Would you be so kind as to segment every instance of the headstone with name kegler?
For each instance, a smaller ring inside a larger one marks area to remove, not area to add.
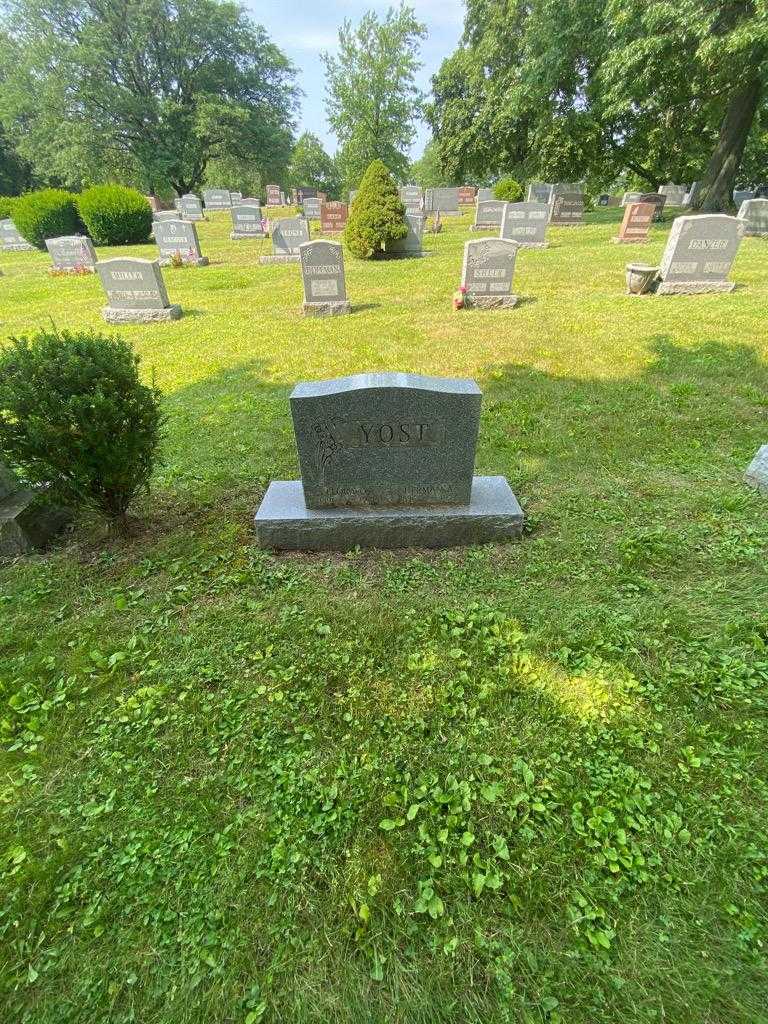
[[[97,261],[96,253],[90,238],[86,236],[74,235],[76,236],[64,236],[45,240],[46,247],[52,258],[53,270],[58,272],[73,273],[93,272]]]
[[[161,266],[171,265],[175,260],[190,266],[207,266],[209,262],[208,258],[202,255],[196,228],[194,223],[178,219],[156,222],[154,230],[155,241],[159,250],[159,262]]]
[[[746,200],[739,207],[738,217],[744,224],[744,235],[755,237],[768,237],[768,199],[755,198]]]
[[[22,237],[10,218],[0,220],[0,247],[5,251],[34,251],[35,247]]]
[[[474,186],[465,185],[458,188],[459,206],[469,205],[468,206],[474,205],[477,191],[476,187]]]
[[[266,185],[266,206],[277,206],[281,205],[282,194],[279,185],[271,184]]]
[[[231,193],[226,189],[213,188],[203,190],[203,201],[206,209],[213,211],[230,209],[232,205]]]
[[[743,222],[737,218],[719,214],[712,215],[682,216],[675,219],[662,257],[657,294],[694,294],[710,292],[732,292],[736,285],[726,279],[737,253],[744,230]]]
[[[183,219],[192,222],[199,222],[205,220],[204,212],[202,202],[200,198],[193,194],[185,194],[180,198],[179,207],[179,212]]]
[[[518,298],[512,291],[515,263],[519,244],[515,241],[502,238],[481,238],[465,242],[461,284],[465,293],[464,302],[467,307],[483,309],[512,308],[517,304]]]
[[[266,237],[261,206],[253,199],[245,199],[231,209],[233,230],[230,234],[230,239],[234,240],[251,239],[262,239]]]
[[[761,446],[745,473],[745,480],[748,485],[755,488],[762,493],[768,494],[768,443]]]
[[[180,319],[182,312],[180,305],[170,305],[159,262],[129,257],[118,257],[97,263],[96,269],[107,296],[108,305],[101,310],[105,322],[117,324],[161,322]]]
[[[484,200],[478,199],[475,210],[475,221],[469,230],[474,231],[486,231],[494,229],[500,229],[503,219],[507,203],[498,199]]]
[[[460,215],[459,202],[459,189],[455,187],[440,187],[432,189],[432,212],[439,211],[442,216],[456,216]]]
[[[273,223],[271,233],[273,249],[273,254],[260,257],[260,264],[266,264],[296,262],[300,262],[300,246],[310,240],[308,220],[303,217],[284,218]]]
[[[402,257],[419,257],[423,255],[422,246],[425,222],[425,216],[421,214],[412,214],[406,213],[405,218],[408,229],[406,236],[386,244],[386,252],[387,256]]]
[[[642,243],[648,241],[649,230],[655,211],[655,203],[629,203],[625,208],[625,212],[618,236],[611,239],[616,243]]]
[[[584,192],[553,192],[549,205],[549,223],[555,226],[582,226],[584,222]]]
[[[303,311],[306,315],[317,316],[341,315],[352,311],[346,293],[343,251],[342,246],[336,242],[319,239],[300,245],[300,255],[304,298]]]
[[[326,233],[338,233],[344,230],[347,223],[349,212],[348,204],[337,201],[326,201],[321,204],[320,213],[321,232]]]
[[[541,202],[520,202],[516,203],[507,203],[503,214],[500,232],[500,238],[516,241],[521,246],[531,248],[547,248],[546,233],[549,213],[548,204]]]
[[[482,394],[475,381],[384,372],[298,384],[291,394],[290,405],[302,479],[272,482],[255,516],[256,536],[261,547],[288,550],[348,550],[357,548],[443,547],[520,537],[524,515],[504,476],[473,476]]]

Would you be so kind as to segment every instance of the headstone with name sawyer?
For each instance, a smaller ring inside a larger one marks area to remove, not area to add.
[[[745,480],[748,485],[754,487],[760,492],[768,495],[768,443],[761,446],[745,473]]]
[[[631,203],[639,202],[644,193],[635,191],[635,192],[630,191],[622,194],[621,205],[625,206]]]
[[[279,185],[271,184],[266,185],[266,206],[277,206],[281,205],[282,195]]]
[[[465,303],[467,307],[483,309],[512,308],[517,304],[518,298],[512,292],[512,288],[516,257],[519,246],[518,241],[501,238],[481,238],[465,242],[461,284],[465,292]]]
[[[688,191],[686,185],[678,185],[671,182],[658,188],[658,194],[666,195],[668,206],[682,206]]]
[[[466,186],[460,186],[458,190],[459,205],[474,205],[477,190],[475,186],[464,185]]]
[[[0,462],[0,558],[13,558],[44,547],[72,519],[70,511],[47,502],[44,490],[25,487],[1,460]]]
[[[154,230],[155,240],[159,250],[159,262],[162,267],[172,264],[177,259],[190,266],[207,266],[209,262],[208,258],[202,255],[196,228],[194,223],[178,219],[157,222]]]
[[[193,194],[185,194],[180,198],[179,212],[185,221],[196,222],[205,220],[203,207],[201,199],[197,196]]]
[[[179,319],[183,313],[180,305],[170,305],[159,262],[129,257],[118,257],[98,262],[96,268],[107,296],[108,305],[102,309],[102,315],[106,322],[114,324],[159,322]]]
[[[407,235],[403,238],[394,240],[386,245],[386,254],[397,257],[419,257],[423,255],[422,243],[425,223],[425,216],[421,214],[412,214],[406,213],[405,219],[408,227]]]
[[[655,203],[629,203],[625,208],[625,212],[618,236],[611,240],[616,243],[640,243],[648,241],[648,234],[655,210]]]
[[[343,252],[342,246],[336,242],[321,239],[301,244],[300,249],[301,268],[304,293],[303,311],[306,315],[319,316],[339,315],[348,313],[352,310],[346,294]]]
[[[746,236],[761,237],[768,237],[768,199],[760,198],[754,198],[743,201],[739,208],[738,217],[744,224],[744,232]]]
[[[475,381],[384,372],[299,384],[293,390],[290,403],[302,479],[272,482],[255,516],[256,536],[261,547],[288,550],[348,550],[356,548],[442,547],[506,539],[521,536],[524,515],[504,476],[473,476],[482,394]]]
[[[743,222],[737,218],[719,214],[712,215],[682,216],[675,219],[662,257],[657,294],[695,294],[709,292],[731,292],[736,285],[726,279],[737,253],[744,229]]]
[[[232,205],[231,193],[226,189],[213,188],[203,190],[203,201],[206,209],[213,211],[230,209]]]
[[[432,189],[432,212],[439,210],[441,216],[456,216],[460,215],[459,202],[459,189],[455,187],[440,187]]]
[[[271,233],[273,249],[273,254],[260,256],[260,263],[265,264],[295,262],[300,262],[300,246],[310,240],[308,220],[303,217],[284,218],[273,223]]]
[[[582,226],[584,222],[584,193],[580,192],[553,192],[549,206],[549,223],[555,226]]]
[[[519,245],[530,248],[545,248],[549,245],[546,240],[546,231],[549,213],[548,204],[541,202],[527,202],[507,203],[502,218],[500,233],[500,238],[516,241]]]
[[[34,251],[35,247],[22,237],[10,218],[0,220],[0,247],[5,251]]]
[[[253,199],[245,199],[232,208],[232,220],[233,228],[229,238],[233,240],[250,239],[264,239],[266,235],[263,222],[263,216],[261,206]]]
[[[548,183],[534,181],[529,183],[526,198],[526,202],[549,203],[553,189],[553,185]]]
[[[498,199],[484,200],[478,199],[475,210],[475,221],[469,230],[474,231],[487,231],[493,229],[500,229],[503,219],[507,203]]]
[[[321,204],[320,217],[321,231],[324,233],[337,233],[343,231],[347,223],[349,212],[348,204],[337,201],[326,201]]]
[[[414,185],[400,186],[398,190],[399,197],[405,208],[407,213],[421,214],[423,207],[423,193],[421,187]]]
[[[91,239],[86,236],[74,235],[76,236],[64,236],[45,240],[46,247],[52,258],[53,270],[70,273],[94,272],[97,258]]]

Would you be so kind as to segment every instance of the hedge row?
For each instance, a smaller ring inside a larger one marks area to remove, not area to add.
[[[152,224],[152,212],[148,200],[139,191],[120,185],[96,185],[78,195],[59,189],[50,188],[28,193],[19,197],[0,197],[0,218],[11,217],[18,231],[26,240],[40,249],[44,248],[46,239],[85,232],[98,245],[121,245],[147,242]]]

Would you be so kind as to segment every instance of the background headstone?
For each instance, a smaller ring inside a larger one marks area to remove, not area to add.
[[[460,186],[458,190],[459,202],[460,205],[474,205],[477,189],[473,186],[466,185],[464,186]]]
[[[667,195],[660,193],[643,193],[637,201],[644,204],[651,203],[654,207],[653,221],[658,223],[663,221],[663,213],[667,200]]]
[[[23,486],[4,463],[0,460],[0,558],[13,558],[44,547],[71,519],[71,514],[66,510],[47,502],[44,492],[32,490]]]
[[[266,264],[288,262],[300,262],[300,246],[310,240],[308,220],[303,217],[293,217],[279,220],[273,223],[271,234],[274,254],[260,257],[260,262]]]
[[[75,235],[77,236],[63,236],[51,239],[46,239],[46,247],[51,256],[54,270],[73,272],[82,269],[93,272],[97,261],[96,254],[91,239],[86,236]]]
[[[489,187],[482,187],[477,190],[476,201],[479,202],[491,201],[495,199],[493,188]]]
[[[232,208],[232,219],[233,229],[230,235],[231,240],[246,239],[262,239],[266,237],[263,222],[263,215],[261,207],[253,200],[245,199]]]
[[[197,196],[193,194],[187,194],[180,197],[179,208],[179,214],[186,220],[193,222],[203,221],[205,219],[203,207],[201,199]]]
[[[502,218],[500,237],[505,239],[517,241],[521,246],[532,248],[547,248],[546,231],[549,213],[548,205],[543,202],[520,202],[518,203],[507,203]]]
[[[747,200],[755,198],[755,194],[754,191],[748,190],[734,190],[733,195],[733,201],[736,208],[739,209],[742,203]]]
[[[230,191],[230,201],[233,206],[242,201],[243,197],[242,192],[236,191]]]
[[[553,185],[547,183],[534,181],[529,183],[525,202],[549,203],[552,195]]]
[[[516,241],[500,238],[482,238],[465,242],[461,284],[466,291],[465,301],[468,307],[487,308],[513,308],[517,302],[517,296],[513,294],[512,289],[516,257],[519,245]]]
[[[227,210],[231,208],[232,204],[230,190],[214,188],[203,190],[203,200],[205,208],[213,211],[218,210]]]
[[[768,443],[759,449],[755,457],[747,469],[745,475],[746,482],[751,486],[756,488],[762,493],[768,494]]]
[[[641,198],[644,193],[638,192],[637,191],[633,192],[630,191],[623,194],[621,201],[621,205],[624,206],[628,205],[630,203],[639,202]]]
[[[425,218],[424,214],[406,214],[405,219],[408,226],[408,232],[405,237],[387,244],[386,249],[387,255],[402,256],[422,256],[422,242],[424,230]]]
[[[325,233],[337,233],[343,231],[346,226],[349,212],[349,208],[347,204],[337,201],[328,201],[321,204],[320,215],[321,231]]]
[[[129,257],[118,257],[97,263],[96,269],[107,295],[108,305],[102,309],[102,316],[109,323],[144,323],[180,319],[182,312],[180,305],[170,305],[159,262]]]
[[[277,206],[281,205],[282,195],[279,185],[270,184],[266,186],[266,206]]]
[[[657,290],[657,294],[693,294],[707,292],[731,292],[736,285],[726,279],[737,253],[744,229],[743,222],[734,217],[718,214],[713,215],[681,216],[674,221],[662,259],[659,275],[661,281]]]
[[[301,268],[304,293],[303,310],[305,314],[319,316],[346,314],[352,310],[346,294],[343,249],[339,243],[321,239],[301,244],[300,249]]]
[[[36,248],[25,240],[20,234],[10,218],[0,220],[0,247],[6,251],[32,251]]]
[[[456,216],[460,214],[459,203],[459,189],[455,187],[441,187],[432,189],[432,212],[439,210],[442,216]]]
[[[202,255],[196,228],[194,223],[178,219],[157,222],[154,230],[155,240],[159,250],[159,262],[162,267],[171,264],[177,255],[186,264],[197,266],[208,266],[208,258]]]
[[[739,208],[738,217],[744,224],[744,231],[747,236],[768,237],[768,199],[756,198],[745,200]]]
[[[618,236],[611,240],[618,243],[626,243],[647,242],[650,227],[656,207],[654,203],[629,203],[625,208],[625,212]]]
[[[584,196],[582,192],[553,192],[550,202],[549,223],[556,226],[579,226],[584,224]]]
[[[487,200],[478,199],[475,210],[475,221],[471,228],[472,231],[487,230],[495,228],[500,230],[503,219],[505,209],[507,204],[503,201],[495,199]]]
[[[423,204],[423,193],[421,187],[414,185],[400,186],[398,190],[400,200],[404,205],[407,213],[413,213],[418,214],[422,212]]]
[[[689,189],[684,185],[678,185],[670,182],[668,184],[660,186],[658,190],[658,194],[666,195],[668,206],[682,206]]]
[[[305,197],[303,201],[303,210],[304,214],[308,219],[317,220],[320,218],[321,206],[321,200],[316,197]]]

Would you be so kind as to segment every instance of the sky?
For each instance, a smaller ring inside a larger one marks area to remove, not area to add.
[[[328,152],[333,153],[337,150],[337,140],[330,130],[325,117],[325,76],[319,53],[324,50],[335,52],[338,41],[338,29],[345,18],[357,23],[366,11],[373,9],[382,14],[395,3],[369,0],[245,0],[245,4],[255,21],[263,25],[272,39],[286,54],[299,71],[297,82],[305,94],[301,99],[298,132],[310,131],[319,137]],[[457,46],[463,28],[464,8],[462,0],[409,0],[409,5],[414,8],[417,18],[427,26],[428,36],[422,43],[421,56],[424,66],[418,74],[418,84],[425,92],[429,91],[431,77],[438,69],[443,59],[451,54]],[[411,151],[412,160],[420,156],[430,134],[427,124],[420,123],[416,140]]]

